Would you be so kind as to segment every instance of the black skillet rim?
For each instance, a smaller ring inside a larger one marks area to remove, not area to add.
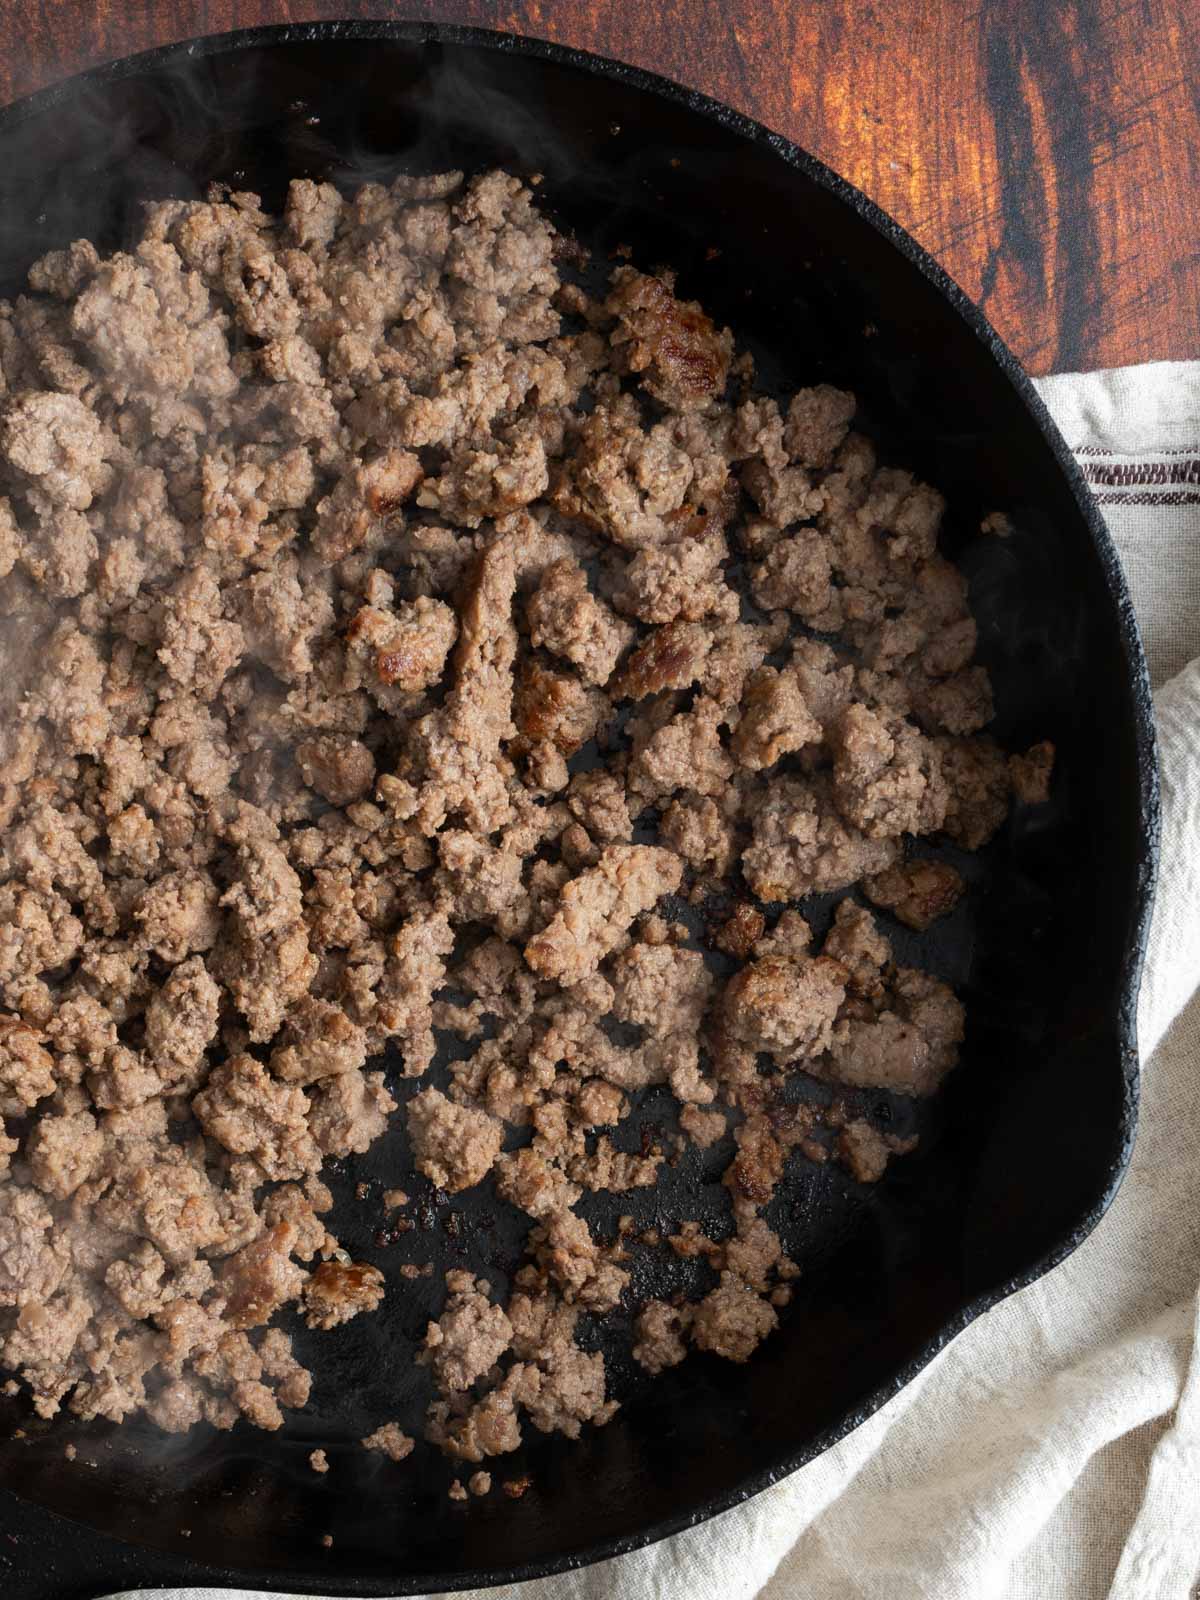
[[[1066,480],[1100,562],[1116,617],[1125,671],[1131,694],[1136,756],[1140,839],[1130,908],[1130,936],[1116,998],[1115,1018],[1124,1085],[1120,1142],[1101,1195],[1051,1251],[1003,1285],[968,1302],[887,1384],[793,1455],[745,1479],[737,1488],[633,1534],[603,1540],[583,1550],[514,1568],[456,1574],[431,1586],[422,1578],[420,1592],[449,1592],[538,1579],[625,1554],[673,1535],[734,1507],[804,1466],[854,1430],[911,1382],[926,1365],[979,1316],[1062,1263],[1090,1234],[1114,1199],[1132,1156],[1138,1109],[1137,997],[1150,926],[1160,848],[1160,793],[1152,693],[1137,621],[1119,558],[1097,505],[1074,458],[1023,367],[982,312],[932,256],[870,198],[792,141],[707,95],[652,72],[591,52],[517,34],[435,22],[365,19],[265,26],[194,38],[104,63],[0,108],[0,132],[51,109],[86,83],[101,83],[168,65],[181,57],[200,57],[276,44],[382,39],[418,44],[449,44],[537,58],[603,76],[684,106],[767,150],[837,197],[892,244],[924,276],[979,339],[1038,427]],[[293,1569],[278,1580],[264,1572],[214,1573],[218,1584],[330,1594],[330,1575]],[[398,1594],[396,1582],[358,1577],[338,1591],[345,1595]],[[400,1577],[403,1593],[417,1592]]]

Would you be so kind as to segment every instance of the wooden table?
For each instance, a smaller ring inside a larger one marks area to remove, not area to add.
[[[519,31],[621,58],[700,88],[794,138],[871,195],[942,261],[1034,373],[1200,355],[1200,51],[1193,0],[500,0],[93,0],[0,0],[0,99],[11,99],[97,62],[179,39],[264,23],[354,16],[447,20]]]

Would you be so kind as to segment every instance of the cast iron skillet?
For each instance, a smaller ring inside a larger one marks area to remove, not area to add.
[[[620,243],[643,265],[674,264],[682,286],[764,355],[766,375],[782,385],[830,379],[855,389],[884,458],[915,467],[949,495],[948,545],[967,570],[1006,743],[1052,737],[1060,751],[1053,806],[1012,823],[979,863],[968,903],[932,937],[897,939],[901,957],[935,967],[964,990],[971,1024],[963,1062],[924,1128],[923,1147],[873,1192],[801,1162],[773,1216],[807,1269],[782,1330],[743,1368],[698,1358],[653,1384],[640,1383],[605,1335],[623,1411],[575,1445],[536,1436],[496,1477],[531,1476],[528,1494],[459,1506],[445,1497],[451,1469],[427,1456],[398,1469],[352,1446],[365,1427],[389,1415],[418,1416],[423,1394],[410,1358],[437,1290],[390,1296],[387,1312],[320,1339],[314,1404],[277,1437],[247,1430],[164,1441],[151,1430],[58,1425],[0,1448],[0,1483],[29,1500],[145,1550],[145,1577],[198,1575],[197,1559],[230,1583],[366,1595],[410,1593],[530,1577],[624,1551],[721,1511],[812,1459],[898,1391],[971,1319],[1063,1259],[1090,1232],[1114,1194],[1132,1147],[1137,1089],[1134,1003],[1154,873],[1157,817],[1151,710],[1144,664],[1117,557],[1079,475],[1028,381],[981,314],[892,221],[796,146],[705,98],[624,66],[530,41],[435,26],[368,23],[258,30],[151,53],[75,79],[0,114],[0,292],[14,292],[30,259],[81,234],[113,247],[129,239],[142,198],[200,194],[211,179],[258,190],[274,205],[293,174],[355,180],[409,170],[496,164],[543,176],[544,205],[605,263]],[[339,1177],[341,1237],[388,1268],[407,1258],[482,1264],[501,1282],[520,1248],[516,1219],[486,1200],[425,1209],[428,1230],[379,1243],[380,1205],[353,1200],[355,1183],[395,1182],[405,1155],[400,1132]],[[713,1196],[722,1161],[691,1159],[682,1176]],[[981,516],[1003,509],[1017,530],[1008,541],[978,536]],[[334,1469],[320,1480],[306,1466],[314,1445],[327,1447]],[[671,1281],[647,1262],[634,1275],[642,1293]],[[96,1544],[95,1585],[116,1566]],[[6,1431],[30,1422],[12,1402]],[[63,1461],[68,1437],[88,1465]]]

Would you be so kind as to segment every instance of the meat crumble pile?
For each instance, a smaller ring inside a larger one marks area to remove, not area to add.
[[[581,1314],[635,1313],[635,1359],[657,1373],[695,1348],[742,1362],[774,1327],[796,1269],[763,1215],[793,1150],[873,1181],[904,1143],[849,1109],[856,1089],[931,1096],[955,1063],[964,1012],[945,983],[894,961],[887,937],[860,899],[844,897],[820,942],[794,902],[847,889],[918,931],[954,906],[965,885],[950,866],[909,853],[914,837],[982,847],[1017,803],[1044,799],[1052,750],[1009,758],[982,730],[993,712],[962,576],[937,550],[943,499],[851,432],[854,396],[826,386],[799,390],[785,407],[755,393],[753,364],[671,280],[620,265],[600,299],[560,274],[561,242],[520,180],[498,173],[405,178],[343,198],[331,185],[296,180],[279,219],[243,192],[149,206],[140,243],[107,258],[83,240],[34,264],[25,296],[0,305],[0,1361],[29,1385],[37,1412],[117,1420],[142,1411],[167,1431],[246,1419],[272,1430],[311,1387],[275,1317],[288,1306],[327,1331],[405,1291],[330,1235],[324,1162],[364,1152],[402,1117],[418,1171],[450,1195],[486,1182],[530,1220],[525,1255],[505,1304],[469,1271],[453,1270],[422,1355],[435,1391],[425,1437],[466,1464],[514,1450],[524,1424],[569,1435],[612,1416],[603,1358],[575,1342]],[[597,1239],[577,1207],[587,1192],[652,1186],[680,1143],[623,1149],[618,1131],[642,1091],[662,1084],[677,1098],[682,1140],[707,1148],[731,1134],[726,1237],[685,1222],[660,1248],[707,1263],[712,1287],[692,1302],[632,1299],[629,1233]],[[414,1444],[392,1421],[365,1442],[398,1461]],[[824,1104],[786,1098],[796,1073],[833,1087]],[[687,907],[709,916],[706,939],[688,931]],[[449,1069],[433,1063],[447,1034],[459,1040]],[[401,1079],[427,1080],[397,1108]]]

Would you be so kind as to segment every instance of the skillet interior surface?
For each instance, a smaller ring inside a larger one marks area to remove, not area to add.
[[[966,569],[1005,744],[1053,738],[1060,754],[1052,806],[1011,824],[980,858],[953,856],[974,886],[956,913],[921,938],[890,926],[900,959],[932,968],[960,988],[970,1019],[962,1065],[922,1124],[922,1147],[872,1191],[798,1159],[771,1217],[805,1270],[782,1327],[743,1369],[699,1356],[650,1384],[629,1367],[627,1330],[599,1331],[623,1410],[575,1444],[536,1436],[496,1472],[533,1479],[522,1500],[448,1501],[449,1466],[427,1454],[396,1468],[353,1443],[388,1415],[417,1424],[427,1392],[411,1361],[447,1265],[471,1263],[502,1284],[520,1252],[522,1223],[488,1195],[426,1200],[423,1228],[386,1241],[380,1191],[399,1181],[415,1193],[402,1130],[338,1169],[336,1230],[349,1249],[393,1273],[402,1260],[435,1260],[435,1276],[393,1292],[380,1315],[296,1343],[317,1373],[312,1404],[275,1437],[247,1429],[166,1439],[148,1426],[32,1425],[19,1402],[4,1402],[3,1431],[27,1430],[0,1450],[0,1484],[43,1507],[148,1550],[209,1563],[253,1586],[395,1595],[530,1575],[614,1553],[712,1514],[806,1461],[870,1413],[977,1313],[1072,1250],[1106,1207],[1129,1156],[1137,1102],[1132,1006],[1154,867],[1155,800],[1147,686],[1122,579],[1097,515],[1027,383],[988,327],[909,241],[860,196],[781,140],[702,99],[626,69],[545,47],[446,30],[373,25],[273,30],[160,53],[72,82],[0,116],[0,293],[14,293],[33,258],[80,235],[112,248],[129,241],[142,199],[200,195],[211,180],[256,190],[274,207],[292,175],[357,180],[456,166],[542,173],[541,202],[605,272],[619,243],[644,267],[676,266],[683,295],[697,297],[759,355],[768,387],[830,381],[853,389],[883,459],[912,467],[948,495],[947,548]],[[723,1158],[690,1154],[657,1206],[673,1219],[715,1207]],[[654,1221],[654,1197],[616,1196],[590,1213],[602,1223],[627,1210]],[[1016,529],[1007,541],[979,536],[980,517],[1004,510]],[[653,1294],[670,1280],[649,1261],[638,1266],[634,1289]],[[315,1445],[327,1449],[333,1470],[318,1479],[306,1465]],[[701,1184],[699,1211],[674,1196],[679,1183]],[[645,1120],[667,1119],[667,1101],[649,1101]]]

